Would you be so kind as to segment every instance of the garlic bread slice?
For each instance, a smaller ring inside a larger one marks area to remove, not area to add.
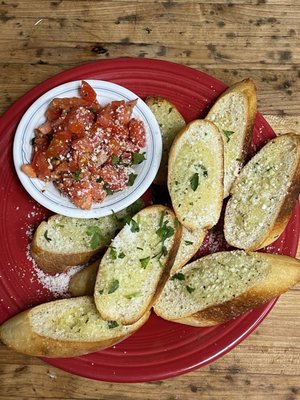
[[[257,105],[256,87],[254,83],[251,79],[247,79],[236,83],[227,89],[217,100],[210,110],[206,118],[216,124],[221,132],[224,144],[224,197],[228,196],[232,185],[245,161],[249,148],[256,115]]]
[[[167,175],[169,152],[174,139],[178,133],[186,124],[184,119],[174,104],[162,97],[148,97],[145,101],[148,106],[151,110],[155,117],[159,125],[162,137],[163,148],[162,153],[162,157],[160,167],[154,181],[155,184],[164,185],[167,183]]]
[[[247,253],[242,250],[215,253],[199,259],[187,265],[170,277],[154,306],[155,313],[165,319],[195,326],[208,326],[225,322],[267,302],[288,290],[300,281],[300,261],[291,257],[259,253]]]
[[[94,296],[96,306],[103,319],[116,321],[122,324],[132,324],[141,318],[143,314],[149,310],[162,289],[168,277],[175,258],[181,235],[181,227],[172,211],[166,207],[158,205],[148,207],[137,213],[112,241],[110,246],[104,255],[100,263],[95,285]]]
[[[293,134],[285,134],[274,139],[267,143],[243,168],[232,189],[232,195],[226,207],[224,229],[225,238],[228,243],[235,247],[250,250],[255,250],[266,246],[276,240],[284,230],[288,222],[299,195],[300,189],[300,136]]]
[[[82,265],[90,261],[96,254],[103,254],[105,250],[116,233],[119,230],[125,225],[127,219],[145,206],[143,202],[140,198],[128,208],[112,215],[96,219],[85,219],[68,217],[56,214],[52,216],[46,221],[41,222],[35,232],[30,248],[31,255],[39,267],[46,273],[51,274],[62,273],[71,266]]]
[[[194,256],[201,246],[206,235],[206,231],[202,229],[191,231],[182,226],[182,234],[179,247],[176,256],[174,263],[171,270],[171,275],[177,271],[190,261],[190,259]]]
[[[218,221],[221,212],[223,197],[223,142],[219,130],[212,122],[204,120],[195,120],[187,125],[179,134],[174,141],[170,151],[168,177],[168,187],[174,211],[178,219],[189,230],[208,229],[215,225]]]
[[[2,342],[12,349],[18,352],[34,356],[39,356],[61,358],[78,356],[107,348],[123,340],[133,333],[145,323],[151,313],[144,314],[142,318],[133,325],[122,326],[114,321],[104,321],[100,316],[96,308],[92,297],[86,296],[81,297],[58,300],[39,305],[16,315],[8,320],[0,326],[0,338]]]
[[[100,259],[97,260],[85,267],[81,270],[74,274],[71,278],[69,283],[68,292],[70,296],[75,297],[88,295],[92,296],[94,293],[94,288],[100,262]]]

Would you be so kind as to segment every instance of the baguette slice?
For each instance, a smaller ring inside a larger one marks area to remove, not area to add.
[[[55,215],[40,224],[35,232],[30,250],[33,258],[38,265],[45,273],[54,274],[64,272],[68,267],[72,266],[85,264],[91,260],[93,256],[103,253],[118,230],[125,226],[126,217],[130,217],[136,213],[139,209],[143,208],[143,204],[142,200],[138,200],[125,210],[112,215],[97,219],[83,219],[67,217],[60,215]]]
[[[287,134],[275,138],[266,144],[247,164],[242,170],[232,189],[232,196],[227,205],[225,215],[224,233],[226,241],[231,245],[235,247],[250,250],[255,250],[266,246],[274,241],[284,230],[288,222],[299,195],[300,189],[300,136],[293,134]]]
[[[57,357],[72,357],[100,350],[111,346],[125,339],[143,325],[149,317],[149,313],[144,315],[139,321],[132,325],[125,326],[119,325],[114,321],[106,321],[102,320],[94,305],[93,298],[88,296],[53,301],[48,303],[42,304],[20,313],[6,321],[0,328],[0,338],[2,342],[12,349],[18,352],[34,356]]]
[[[256,115],[257,105],[256,87],[254,83],[251,79],[246,79],[233,85],[224,92],[217,100],[210,110],[206,118],[216,124],[222,134],[224,145],[224,197],[228,196],[232,185],[245,161],[249,148]]]
[[[189,230],[208,229],[216,224],[220,216],[223,198],[223,142],[219,130],[212,122],[203,120],[195,120],[187,125],[187,127],[181,131],[174,141],[170,151],[169,161],[168,182],[168,187],[173,207],[178,219]]]
[[[300,261],[291,257],[252,252],[248,254],[240,249],[235,251],[214,253],[189,264],[169,279],[154,307],[155,313],[165,319],[197,326],[206,326],[223,323],[269,301],[273,298],[283,293],[300,281]]]
[[[125,226],[112,242],[110,247],[104,255],[100,263],[95,286],[94,298],[96,306],[103,319],[108,320],[114,320],[122,324],[131,324],[140,319],[143,314],[149,310],[162,289],[169,276],[170,270],[173,264],[180,240],[181,228],[177,221],[173,212],[165,206],[155,205],[144,209],[134,216],[130,223]]]
[[[182,230],[182,235],[176,257],[173,265],[171,270],[171,274],[173,274],[184,266],[194,256],[201,246],[205,237],[206,231],[202,229],[194,230],[196,231],[191,231],[183,227]]]
[[[148,97],[145,102],[153,113],[160,127],[161,135],[162,135],[163,149],[161,163],[159,170],[155,178],[154,183],[161,185],[167,185],[167,176],[168,162],[169,152],[174,139],[180,130],[186,125],[185,121],[183,117],[177,109],[175,105],[170,102],[166,99],[161,97]]]
[[[72,276],[69,283],[68,293],[73,297],[88,295],[92,296],[94,293],[94,288],[98,271],[100,260],[98,259]]]

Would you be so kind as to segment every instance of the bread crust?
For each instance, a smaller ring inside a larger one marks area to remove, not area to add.
[[[274,242],[284,231],[288,223],[299,197],[300,189],[300,135],[292,133],[287,133],[271,140],[271,142],[288,136],[293,139],[297,150],[297,160],[294,166],[291,182],[286,194],[279,205],[277,205],[277,211],[274,215],[273,222],[269,228],[264,234],[259,236],[255,242],[249,247],[239,247],[249,251],[254,251],[262,248]],[[227,242],[237,248],[237,244],[232,242],[226,233],[226,218],[229,218],[227,210],[230,206],[231,198],[227,205],[225,215],[225,237]],[[231,194],[234,195],[235,189],[235,183],[232,187]]]
[[[101,350],[111,346],[124,340],[146,322],[149,317],[150,313],[146,314],[141,318],[140,322],[133,331],[125,335],[119,335],[113,338],[100,340],[95,340],[89,341],[88,339],[84,340],[60,340],[38,334],[34,331],[30,317],[31,309],[22,312],[13,317],[0,326],[0,339],[6,346],[18,352],[34,356],[38,356],[54,358],[74,357]],[[50,309],[52,303],[48,303]]]
[[[229,301],[209,307],[203,310],[186,317],[174,320],[174,322],[195,326],[211,326],[224,323],[262,305],[282,294],[295,285],[300,281],[300,261],[291,257],[285,256],[261,253],[255,253],[256,257],[258,255],[263,259],[269,259],[272,263],[272,269],[270,273],[264,281],[254,286],[247,291]],[[286,275],[282,274],[278,275],[280,269],[285,271]]]
[[[241,165],[244,164],[248,154],[251,142],[252,134],[256,116],[257,108],[257,91],[256,86],[252,79],[248,78],[234,84],[224,91],[217,99],[215,103],[211,108],[208,113],[205,119],[210,120],[210,116],[215,112],[215,110],[218,106],[218,102],[225,97],[233,93],[239,93],[243,95],[246,99],[247,109],[246,121],[246,125],[243,137],[243,141],[242,145],[237,153],[235,158],[240,160]],[[230,187],[228,191],[224,192],[224,199],[228,196],[230,192]],[[232,181],[231,187],[233,183]]]
[[[94,292],[94,288],[100,261],[100,259],[95,260],[95,261],[72,276],[69,283],[68,293],[73,297],[84,296],[88,295],[93,296]]]

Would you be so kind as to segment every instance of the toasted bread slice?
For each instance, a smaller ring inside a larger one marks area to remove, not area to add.
[[[194,256],[201,246],[205,237],[206,231],[202,229],[194,230],[196,231],[191,231],[183,227],[182,230],[182,234],[179,247],[177,253],[174,263],[171,270],[171,274],[173,274],[184,266]]]
[[[35,356],[55,357],[72,357],[100,350],[111,346],[125,339],[143,325],[149,317],[149,313],[143,315],[141,319],[132,325],[123,326],[113,321],[104,321],[100,316],[95,307],[94,302],[92,297],[86,296],[53,301],[48,303],[42,304],[20,313],[10,319],[0,326],[0,339],[4,344],[18,352]]]
[[[143,201],[139,200],[125,210],[99,219],[83,219],[67,217],[60,215],[55,215],[40,224],[35,232],[30,249],[31,254],[40,269],[49,274],[54,274],[63,272],[71,266],[82,265],[90,261],[96,255],[103,254],[116,232],[124,226],[127,218],[133,215],[144,206]]]
[[[252,252],[248,254],[240,249],[235,251],[215,253],[202,258],[187,265],[169,279],[154,307],[155,313],[165,319],[197,326],[206,326],[225,322],[267,302],[291,288],[300,281],[300,261],[291,257]]]
[[[274,241],[284,230],[288,222],[299,195],[300,189],[300,135],[287,134],[278,137],[267,143],[246,165],[235,182],[232,189],[232,196],[227,205],[225,215],[224,233],[226,241],[232,246],[249,250],[255,250],[266,246]]]
[[[103,319],[108,320],[114,320],[122,324],[131,324],[140,319],[143,314],[149,310],[162,289],[169,276],[170,270],[173,264],[179,243],[181,232],[181,227],[178,223],[173,212],[165,206],[156,205],[144,209],[134,216],[130,223],[125,226],[112,242],[110,247],[104,255],[100,263],[95,286],[94,298],[96,306]]]
[[[176,106],[166,99],[161,97],[148,97],[145,102],[153,113],[160,127],[162,138],[163,147],[161,163],[159,170],[155,178],[154,183],[161,185],[165,185],[167,182],[167,173],[169,152],[174,139],[178,133],[186,124],[184,119],[176,107]]]
[[[168,177],[168,187],[173,207],[178,219],[189,230],[208,229],[215,225],[219,218],[222,206],[223,196],[223,142],[219,130],[212,122],[203,120],[195,120],[179,133],[174,141],[170,151]]]
[[[228,196],[232,185],[245,161],[249,148],[256,115],[257,105],[256,87],[254,83],[251,79],[246,79],[233,85],[224,92],[217,100],[210,110],[206,118],[217,125],[222,135],[224,143],[224,197]]]
[[[75,297],[88,295],[92,296],[94,293],[94,288],[100,261],[100,259],[98,259],[92,263],[76,273],[71,278],[69,283],[68,292],[72,297]]]

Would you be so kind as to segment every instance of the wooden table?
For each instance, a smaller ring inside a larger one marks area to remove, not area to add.
[[[300,4],[298,0],[212,0],[208,1],[178,0],[157,1],[151,0],[120,1],[16,0],[5,0],[0,2],[0,44],[1,86],[0,113],[4,112],[13,102],[31,88],[51,76],[70,67],[94,60],[128,56],[133,57],[151,57],[185,64],[206,72],[229,84],[248,76],[254,79],[258,88],[259,110],[278,133],[300,130]],[[251,336],[223,358],[201,369],[173,379],[139,384],[114,384],[94,381],[69,374],[48,365],[36,358],[19,355],[0,345],[0,399],[97,399],[116,400],[139,399],[175,400],[188,399],[278,399],[291,400],[300,399],[300,295],[298,286],[282,296],[269,316]]]

